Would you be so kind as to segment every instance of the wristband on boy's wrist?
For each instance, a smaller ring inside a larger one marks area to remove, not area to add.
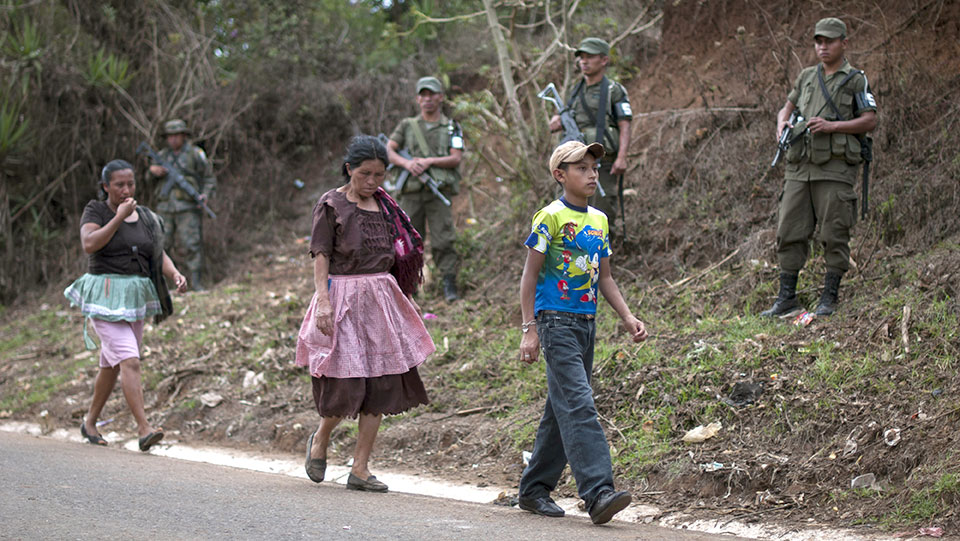
[[[530,327],[534,325],[536,325],[536,319],[535,319],[530,320],[530,321],[522,323],[521,328],[521,329],[523,333],[527,333],[528,332]]]

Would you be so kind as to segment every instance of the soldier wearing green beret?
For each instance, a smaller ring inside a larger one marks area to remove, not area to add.
[[[821,19],[815,26],[814,49],[821,63],[804,69],[797,78],[785,104],[777,115],[777,135],[789,128],[791,145],[786,154],[785,183],[780,202],[776,245],[780,269],[780,290],[774,305],[760,315],[769,317],[790,315],[800,310],[796,292],[799,271],[804,265],[809,252],[809,243],[819,225],[826,266],[823,292],[814,313],[819,316],[832,315],[836,309],[841,278],[848,269],[850,232],[856,220],[857,196],[854,187],[863,158],[863,150],[869,142],[864,134],[874,129],[877,123],[876,105],[863,72],[852,67],[844,56],[848,41],[846,25],[838,18]],[[789,119],[796,109],[801,117],[792,125]]]
[[[174,242],[178,242],[186,260],[186,264],[194,290],[203,291],[202,209],[191,196],[177,187],[173,187],[165,198],[160,194],[168,171],[163,166],[151,163],[147,176],[155,184],[157,201],[156,210],[164,218],[166,233],[165,237],[166,251],[171,252]],[[194,187],[205,201],[214,195],[216,187],[216,178],[213,173],[212,167],[203,150],[186,140],[190,132],[185,122],[179,118],[164,123],[163,134],[166,139],[167,147],[159,151],[160,157],[178,168],[186,181]]]
[[[626,88],[606,77],[610,48],[609,44],[601,38],[589,37],[582,40],[574,53],[583,77],[569,93],[566,105],[574,110],[576,122],[587,143],[598,142],[604,146],[605,158],[600,162],[599,181],[606,195],[601,197],[598,192],[590,198],[589,204],[607,214],[611,233],[615,231],[617,216],[617,206],[620,196],[620,178],[627,170],[627,153],[630,144],[632,112]],[[559,114],[550,119],[550,131],[558,131],[562,128]],[[598,114],[604,115],[598,120]]]
[[[458,169],[463,153],[463,137],[460,125],[443,114],[442,109],[444,90],[442,83],[436,77],[423,77],[418,80],[416,87],[416,101],[420,110],[420,115],[403,119],[391,134],[387,146],[389,161],[396,166],[404,168],[411,173],[404,185],[398,199],[400,205],[408,215],[414,227],[425,237],[428,229],[433,259],[443,278],[443,290],[445,299],[451,303],[459,298],[456,284],[458,259],[454,243],[456,236],[451,208],[442,202],[418,177],[426,172],[440,184],[440,192],[448,198],[459,193],[460,174]],[[413,159],[405,159],[396,152],[405,148]]]

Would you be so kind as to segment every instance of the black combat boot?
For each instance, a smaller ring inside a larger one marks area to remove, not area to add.
[[[780,288],[778,296],[773,306],[767,310],[760,313],[761,317],[779,317],[791,313],[800,307],[796,294],[796,289],[798,278],[798,274],[784,272],[780,272]]]
[[[443,279],[443,291],[446,302],[453,302],[459,299],[456,284],[456,276],[451,274],[452,275],[445,275]]]
[[[816,316],[828,316],[833,314],[836,310],[838,299],[839,286],[842,277],[842,273],[832,271],[828,271],[825,276],[824,286],[819,303],[814,312]]]

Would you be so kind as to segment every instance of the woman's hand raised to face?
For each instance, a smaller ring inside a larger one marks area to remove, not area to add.
[[[318,302],[315,313],[315,324],[318,330],[323,334],[327,336],[332,336],[333,328],[332,308],[329,302]]]
[[[137,201],[130,196],[122,201],[118,206],[117,215],[121,217],[121,219],[125,219],[131,215],[135,210],[137,206]]]

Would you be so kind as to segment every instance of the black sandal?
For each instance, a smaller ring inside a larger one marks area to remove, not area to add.
[[[81,425],[81,435],[88,440],[88,442],[95,445],[104,446],[108,445],[108,442],[99,434],[89,434],[86,430],[85,423]]]
[[[164,436],[163,430],[157,430],[144,436],[138,440],[139,445],[139,449],[144,452],[148,451],[152,446],[162,440]]]

